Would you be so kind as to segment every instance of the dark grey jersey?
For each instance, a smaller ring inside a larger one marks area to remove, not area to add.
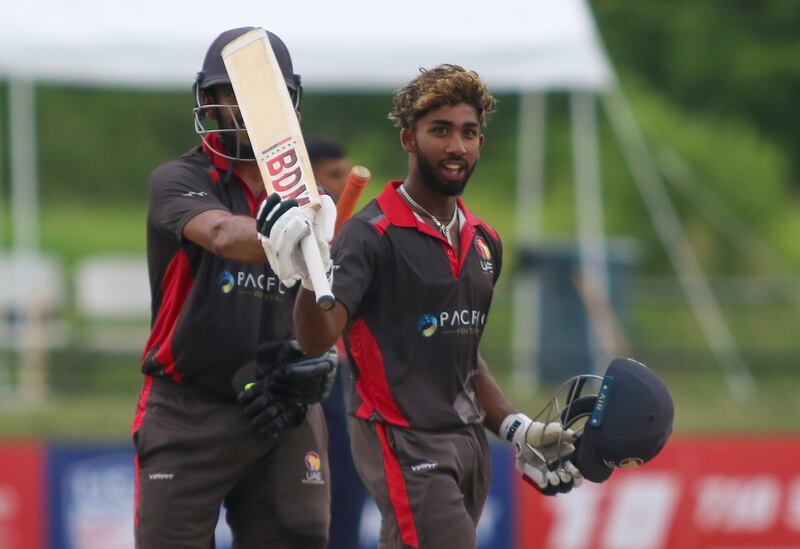
[[[178,382],[194,384],[226,396],[232,396],[231,377],[238,368],[255,358],[259,341],[292,337],[291,313],[296,291],[285,288],[266,264],[258,265],[223,259],[183,237],[183,228],[190,219],[206,210],[224,210],[233,214],[254,217],[259,197],[254,197],[233,170],[229,172],[227,160],[214,154],[205,147],[198,147],[155,169],[150,180],[150,201],[147,222],[147,249],[152,301],[151,333],[143,354],[142,370],[145,374],[167,376]]]
[[[481,422],[484,417],[475,393],[478,345],[487,320],[494,286],[501,269],[502,245],[496,233],[468,210],[461,200],[460,258],[442,236],[419,220],[395,190],[401,181],[389,182],[381,195],[345,224],[333,247],[334,269],[332,293],[350,311],[345,340],[356,378],[356,386],[350,412],[359,417],[417,429],[440,430]]]

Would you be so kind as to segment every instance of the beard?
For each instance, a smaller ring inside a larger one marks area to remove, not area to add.
[[[220,143],[224,154],[230,157],[241,160],[255,160],[255,154],[250,144],[243,142],[241,137],[246,132],[243,120],[236,114],[230,111],[230,116],[236,116],[236,120],[232,121],[224,116],[220,108],[217,113],[217,117],[219,130],[227,130],[219,132]],[[228,131],[230,130],[239,130],[237,131]]]
[[[252,147],[248,144],[241,142],[239,136],[241,132],[230,132],[226,131],[219,133],[220,141],[223,151],[226,155],[237,159],[246,160],[255,160],[255,155]]]
[[[417,169],[421,176],[422,183],[428,188],[438,193],[448,196],[460,196],[463,192],[470,177],[474,169],[475,165],[466,167],[463,179],[459,182],[446,180],[437,176],[433,163],[421,151],[417,151]]]

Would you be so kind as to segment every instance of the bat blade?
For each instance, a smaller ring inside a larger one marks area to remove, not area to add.
[[[283,200],[295,199],[301,207],[320,208],[319,196],[297,116],[291,101],[287,87],[265,30],[261,28],[255,28],[232,41],[223,48],[222,55],[267,193],[278,193]],[[301,241],[301,248],[316,296],[318,305],[325,310],[332,308],[334,301],[313,235]]]
[[[222,56],[235,93],[240,111],[268,193],[277,192],[282,199],[295,198],[301,206],[310,205],[318,207],[319,197],[298,119],[290,98],[283,76],[264,29],[256,28],[235,39],[223,48]]]
[[[337,233],[343,223],[349,219],[362,192],[369,181],[371,174],[369,170],[364,166],[356,165],[350,170],[347,181],[337,203],[337,216],[335,228],[335,233]]]

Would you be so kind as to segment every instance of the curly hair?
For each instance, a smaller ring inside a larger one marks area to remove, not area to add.
[[[488,91],[476,72],[467,70],[457,65],[443,64],[429,70],[420,67],[420,74],[404,87],[396,91],[393,101],[393,108],[387,116],[395,126],[411,129],[417,121],[431,111],[444,106],[453,106],[464,102],[476,108],[481,126],[486,126],[491,115],[495,111],[496,100]]]

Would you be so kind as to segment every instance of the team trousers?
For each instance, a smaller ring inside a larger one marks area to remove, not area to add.
[[[351,442],[355,465],[367,489],[375,500],[383,518],[378,549],[476,549],[476,528],[491,485],[491,471],[488,442],[482,425],[468,425],[444,432],[424,431],[402,428],[382,423],[350,418]]]
[[[348,416],[346,412],[346,399],[352,389],[348,364],[340,356],[340,360],[334,384],[330,394],[322,403],[328,434],[328,452],[331,474],[331,492],[332,502],[328,549],[357,549],[360,545],[359,540],[362,510],[367,497],[367,492],[353,464],[348,425]]]
[[[325,549],[330,518],[330,481],[327,456],[327,436],[323,414],[320,405],[311,406],[304,424],[269,440],[255,431],[236,402],[210,397],[165,379],[153,378],[142,391],[133,439],[136,450],[135,535],[137,549],[208,549],[214,546],[213,535],[221,505],[225,506],[227,521],[232,531],[234,549]]]

